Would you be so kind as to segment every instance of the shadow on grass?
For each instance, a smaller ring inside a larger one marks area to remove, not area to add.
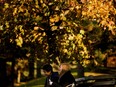
[[[21,84],[18,86],[14,86],[17,87],[44,87],[45,77],[40,77],[42,78],[35,79],[31,81],[27,82],[25,84]]]

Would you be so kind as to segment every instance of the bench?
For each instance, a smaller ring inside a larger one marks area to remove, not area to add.
[[[90,76],[86,77],[78,78],[75,79],[76,83],[76,87],[116,87],[116,75],[101,75],[99,76]]]

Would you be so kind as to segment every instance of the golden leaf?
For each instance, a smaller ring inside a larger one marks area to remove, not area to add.
[[[17,45],[20,47],[22,47],[23,42],[23,38],[20,36],[15,40]]]
[[[50,22],[54,22],[55,21],[54,18],[50,18]]]
[[[5,3],[4,6],[5,8],[9,8],[9,4],[7,3]]]
[[[52,26],[51,30],[52,28],[52,31],[57,30],[58,26]]]
[[[17,12],[17,8],[14,8],[13,14],[14,16]]]

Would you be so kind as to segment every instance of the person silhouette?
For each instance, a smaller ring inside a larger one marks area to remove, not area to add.
[[[46,79],[44,87],[55,87],[55,85],[53,83],[57,84],[58,82],[59,76],[58,72],[53,72],[53,69],[51,65],[49,64],[45,64],[42,69],[43,69],[44,74],[46,77]]]

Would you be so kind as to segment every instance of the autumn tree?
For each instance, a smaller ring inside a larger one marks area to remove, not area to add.
[[[11,54],[13,53],[14,58],[17,56],[14,56],[17,50],[24,48],[28,48],[29,59],[32,66],[34,65],[35,57],[40,61],[38,62],[50,62],[48,63],[54,62],[60,64],[60,62],[71,62],[75,60],[75,61],[80,63],[81,64],[86,65],[85,59],[86,60],[91,58],[91,57],[95,58],[94,54],[95,52],[94,50],[99,49],[97,48],[103,49],[98,45],[102,45],[104,41],[108,36],[108,42],[113,41],[115,42],[116,22],[116,13],[115,4],[114,6],[115,1],[113,0],[107,1],[109,0],[103,1],[105,0],[66,0],[68,1],[62,0],[19,0],[7,1],[7,0],[3,2],[2,1],[0,9],[2,13],[0,13],[0,18],[1,18],[0,22],[1,42],[5,42],[0,44],[0,45],[4,47],[1,49],[7,49],[8,52],[4,52],[3,54]],[[13,52],[10,51],[13,50]],[[45,55],[40,55],[43,54]]]

